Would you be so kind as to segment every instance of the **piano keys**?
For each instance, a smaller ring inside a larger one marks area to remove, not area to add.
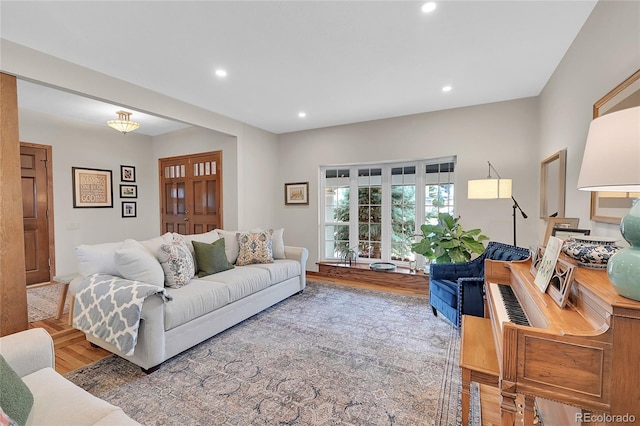
[[[542,293],[535,285],[530,270],[530,262],[503,262],[487,260],[485,265],[486,293],[485,316],[491,319],[493,336],[486,336],[494,341],[499,368],[501,401],[500,406],[502,425],[511,425],[522,419],[525,425],[533,424],[535,399],[546,399],[581,408],[584,412],[601,413],[612,416],[632,415],[640,420],[640,364],[637,360],[640,348],[640,303],[618,295],[609,282],[605,271],[582,268],[575,268],[566,306],[562,308],[546,293]],[[506,307],[499,284],[507,285],[513,295],[530,325],[517,324],[508,319],[510,307]],[[522,409],[515,402],[524,401]],[[474,330],[462,330],[465,334]],[[540,412],[543,422],[545,413]]]

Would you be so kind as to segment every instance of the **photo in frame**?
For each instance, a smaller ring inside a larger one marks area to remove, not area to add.
[[[120,184],[120,197],[123,198],[137,198],[137,185],[132,185]]]
[[[133,218],[137,216],[137,204],[136,202],[128,201],[123,201],[122,204],[122,217],[125,218]]]
[[[120,167],[121,181],[126,182],[136,182],[135,168],[136,167],[132,166],[121,165]]]
[[[618,192],[605,192],[595,191],[591,193],[590,217],[593,221],[606,223],[619,224],[622,218],[629,210],[633,205],[634,199],[640,197],[640,193]],[[603,115],[629,108],[640,106],[640,69],[613,89],[593,105],[593,117],[594,119]]]
[[[552,234],[553,228],[578,228],[579,218],[552,217],[547,218],[547,226],[543,242],[543,245],[546,246],[549,238]]]
[[[589,236],[591,231],[587,229],[568,228],[558,227],[554,227],[552,231],[552,235],[563,240],[566,240],[572,237],[576,237]]]
[[[76,167],[72,167],[73,208],[113,208],[113,202],[112,175],[112,170],[95,169]]]
[[[309,205],[309,182],[301,182],[299,183],[285,183],[285,205]]]

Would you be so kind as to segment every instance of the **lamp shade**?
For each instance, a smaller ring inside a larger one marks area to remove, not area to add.
[[[635,107],[604,115],[593,120],[590,125],[577,186],[579,190],[594,191],[605,191],[636,192],[640,191],[640,107]]]
[[[472,180],[468,181],[468,199],[488,199],[511,198],[512,194],[512,179],[480,179],[478,180]]]

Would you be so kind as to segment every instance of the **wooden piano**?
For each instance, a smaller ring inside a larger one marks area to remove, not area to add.
[[[599,424],[621,424],[640,419],[640,303],[618,295],[608,280],[606,271],[575,267],[571,264],[572,277],[566,304],[562,309],[548,293],[543,293],[534,283],[530,262],[504,262],[487,260],[485,264],[486,316],[490,317],[491,327],[484,327],[485,333],[492,332],[493,336],[484,336],[494,341],[499,370],[500,416],[502,425],[533,424],[537,411],[544,424],[566,424],[544,412],[544,403],[551,401],[579,408],[579,417],[600,420]],[[490,283],[501,283],[510,286],[530,325],[517,325],[504,316],[505,303],[497,287]],[[462,329],[463,337],[471,334],[482,331]]]

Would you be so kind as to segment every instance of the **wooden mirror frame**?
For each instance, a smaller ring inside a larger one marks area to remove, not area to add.
[[[640,106],[640,70],[639,70],[613,89],[593,105],[593,117],[594,119],[605,114],[636,106]],[[591,192],[590,215],[590,219],[597,222],[619,224],[623,216],[614,216],[614,209],[609,213],[604,209],[598,209],[599,204],[600,192]],[[631,199],[636,198],[627,194],[627,198],[629,198],[629,204],[628,208],[631,208]]]
[[[540,218],[547,220],[552,213],[555,217],[564,217],[565,211],[566,164],[566,149],[557,152],[548,157],[541,162],[540,176]],[[552,203],[550,198],[553,193],[552,189],[557,191],[557,211],[549,211],[549,205]],[[558,169],[557,181],[555,177],[548,178],[550,168],[557,165]]]

